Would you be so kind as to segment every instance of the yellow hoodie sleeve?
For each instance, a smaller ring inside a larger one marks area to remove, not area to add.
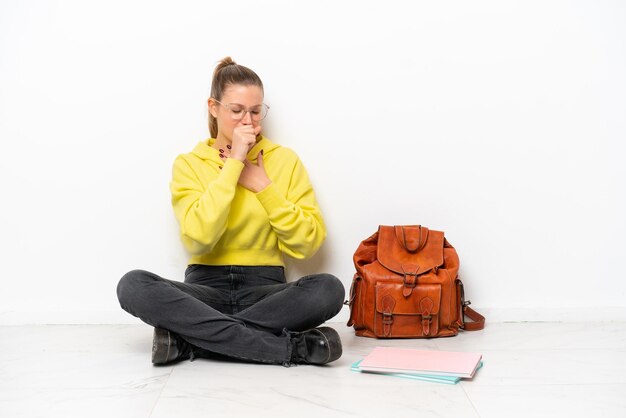
[[[206,184],[202,184],[195,172],[183,156],[179,156],[174,163],[172,180],[170,187],[174,212],[180,226],[181,239],[186,249],[193,254],[201,254],[211,251],[226,229],[228,216],[240,174],[244,166],[242,162],[234,159],[228,159],[216,179]]]
[[[292,172],[286,197],[281,194],[277,186],[272,183],[256,195],[258,199],[267,212],[272,227],[278,238],[279,249],[284,253],[294,258],[301,259],[311,257],[320,247],[326,236],[326,230],[320,209],[317,204],[314,192],[307,173],[301,162],[297,159]]]

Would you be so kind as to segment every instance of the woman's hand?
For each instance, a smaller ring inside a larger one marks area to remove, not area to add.
[[[260,126],[253,127],[252,125],[241,125],[234,128],[232,136],[232,149],[229,157],[245,162],[248,153],[256,143],[257,136],[261,131],[262,127]]]
[[[257,165],[244,158],[244,168],[240,175],[238,183],[245,188],[255,193],[259,192],[266,188],[271,182],[264,168],[263,151],[260,151],[257,157]]]

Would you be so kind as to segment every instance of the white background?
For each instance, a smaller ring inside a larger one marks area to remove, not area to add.
[[[290,279],[309,272],[333,272],[349,288],[353,272],[352,255],[360,241],[375,232],[379,224],[421,224],[444,232],[459,253],[468,296],[489,320],[573,320],[626,318],[626,279],[623,266],[626,231],[625,157],[626,113],[626,4],[618,1],[450,1],[442,2],[358,1],[200,1],[196,2],[118,1],[0,1],[0,279],[0,324],[137,322],[119,308],[115,292],[117,281],[128,269],[143,268],[180,281],[188,258],[179,241],[168,188],[173,159],[208,137],[206,101],[215,62],[227,55],[256,71],[264,81],[270,112],[264,131],[272,140],[296,150],[309,172],[330,233],[324,246],[312,260],[288,264]],[[346,309],[334,319],[346,320]]]

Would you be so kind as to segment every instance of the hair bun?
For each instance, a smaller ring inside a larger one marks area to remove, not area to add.
[[[237,65],[230,56],[228,56],[219,61],[215,69],[215,73],[219,72],[220,71],[224,68],[233,65]]]

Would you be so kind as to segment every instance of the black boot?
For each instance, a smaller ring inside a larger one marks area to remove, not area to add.
[[[338,334],[333,328],[327,327],[320,327],[300,333],[294,333],[292,341],[292,351],[291,362],[296,363],[322,365],[336,360],[340,358],[342,354],[342,347],[340,338]]]
[[[153,336],[152,359],[152,363],[155,365],[162,365],[188,359],[193,356],[192,346],[177,335],[165,329],[155,327]]]

